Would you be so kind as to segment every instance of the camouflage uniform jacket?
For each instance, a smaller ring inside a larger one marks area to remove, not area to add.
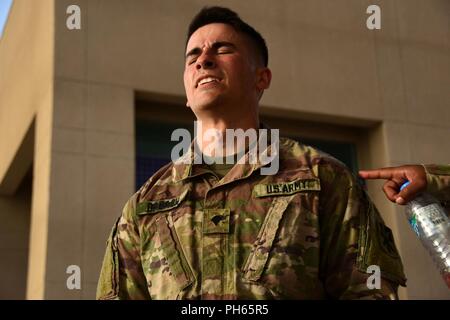
[[[435,165],[429,164],[424,166],[427,176],[427,191],[439,199],[447,210],[447,212],[450,212],[450,165]]]
[[[97,299],[355,299],[395,299],[398,285],[405,285],[403,267],[394,243],[391,230],[386,227],[374,205],[346,167],[335,159],[317,150],[289,139],[281,138],[279,146],[279,172],[274,175],[261,175],[259,170],[264,164],[236,164],[221,180],[203,166],[178,162],[168,164],[155,173],[127,203],[109,238],[97,291]],[[369,265],[378,265],[381,271],[381,289],[369,289],[366,282],[372,274],[366,272]],[[270,145],[265,151],[272,153]]]

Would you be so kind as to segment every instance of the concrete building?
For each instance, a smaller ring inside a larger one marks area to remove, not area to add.
[[[323,0],[180,1],[170,0],[15,0],[0,44],[0,222],[0,250],[2,257],[0,268],[0,299],[90,299],[95,297],[95,290],[108,234],[126,201],[146,174],[168,157],[168,133],[172,127],[192,125],[193,117],[185,106],[182,72],[186,29],[191,18],[204,5],[220,4],[234,9],[266,37],[270,53],[269,64],[273,73],[272,87],[264,94],[261,111],[266,121],[286,134],[327,146],[348,159],[352,168],[371,168],[409,163],[448,163],[450,158],[450,2],[446,0],[349,0],[345,1]],[[380,189],[383,182],[369,182],[367,188],[393,233],[403,261],[409,286],[400,290],[401,299],[450,299],[450,292],[443,283],[430,258],[407,224],[402,210],[387,201]],[[381,30],[369,30],[366,25],[369,14],[365,11],[371,3],[381,7]],[[74,4],[80,7],[81,29],[69,30],[67,7]],[[81,289],[69,290],[67,267],[77,265],[81,271]]]

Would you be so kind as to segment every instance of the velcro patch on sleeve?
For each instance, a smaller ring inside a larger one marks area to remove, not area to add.
[[[253,189],[253,193],[254,197],[260,197],[280,195],[291,195],[299,192],[310,191],[320,191],[320,183],[319,179],[299,179],[291,182],[271,184],[261,184],[255,185]]]

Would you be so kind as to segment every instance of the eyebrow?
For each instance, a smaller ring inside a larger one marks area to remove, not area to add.
[[[217,41],[219,42],[214,42],[211,47],[214,49],[217,49],[224,46],[234,48],[232,49],[236,49],[236,47],[233,43],[225,41]],[[196,47],[192,49],[187,53],[186,52],[185,59],[186,59],[191,56],[200,54],[202,50],[200,47]]]

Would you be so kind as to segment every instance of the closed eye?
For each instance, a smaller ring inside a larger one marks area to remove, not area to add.
[[[186,60],[188,65],[190,65],[194,63],[197,59],[198,57],[201,53],[201,49],[197,47],[195,48],[194,48],[187,53],[185,57]]]
[[[216,54],[229,54],[233,53],[236,49],[236,46],[232,43],[219,41],[221,42],[215,42],[211,47],[213,51]],[[188,65],[191,65],[197,61],[198,56],[200,56],[203,50],[198,47],[191,49],[185,56]]]
[[[188,60],[188,65],[190,65],[196,62],[197,58],[198,57],[193,58]]]
[[[233,53],[235,49],[235,45],[231,43],[227,42],[217,42],[213,44],[213,48],[216,49],[217,54],[224,54]]]
[[[222,48],[218,50],[217,53],[220,54],[228,54],[234,52],[228,48]]]

